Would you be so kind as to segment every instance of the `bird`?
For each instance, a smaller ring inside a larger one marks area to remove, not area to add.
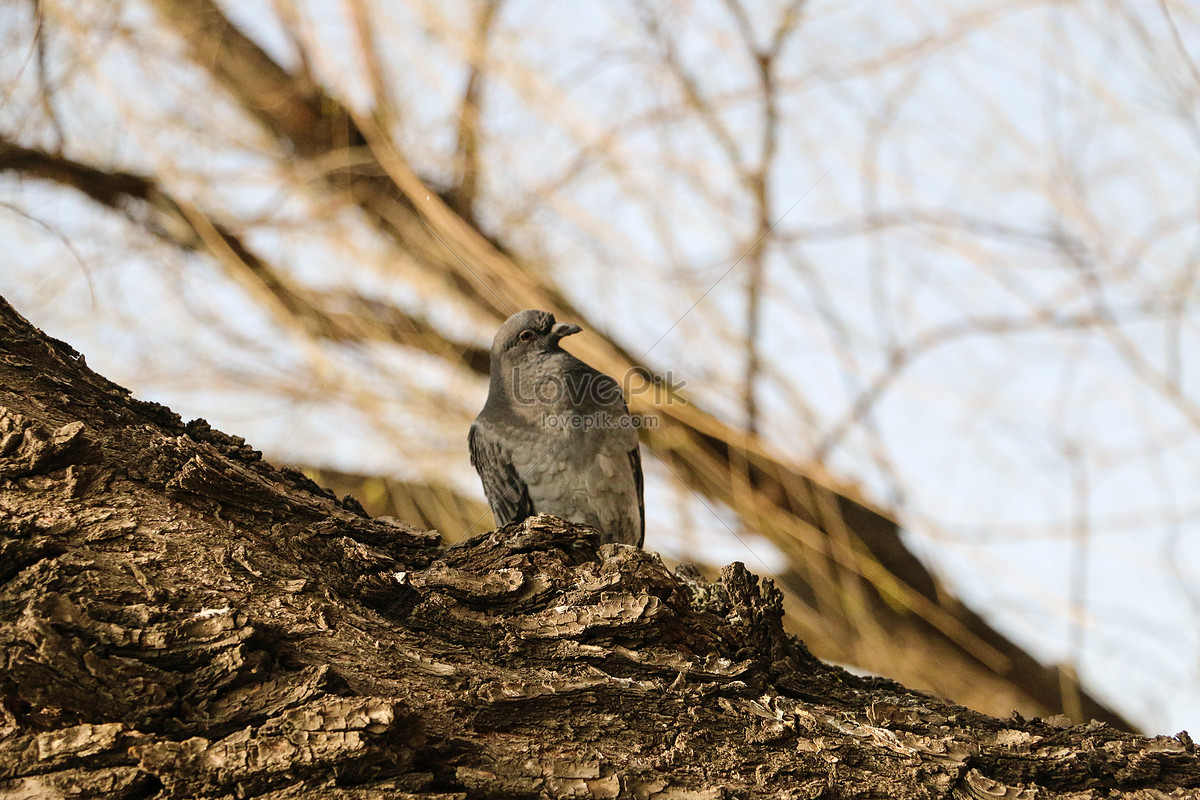
[[[486,403],[470,427],[468,438],[471,462],[479,475],[497,526],[518,522],[536,514],[548,514],[596,528],[602,541],[640,546],[644,543],[645,523],[643,478],[636,423],[625,403],[620,384],[561,348],[560,340],[583,330],[579,325],[556,322],[553,313],[525,309],[510,316],[496,332],[490,352],[490,382]]]

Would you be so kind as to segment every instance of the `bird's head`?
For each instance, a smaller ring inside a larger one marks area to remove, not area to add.
[[[582,331],[579,325],[564,323],[556,323],[553,314],[538,310],[524,310],[510,316],[500,328],[493,339],[492,352],[493,357],[509,363],[519,362],[529,355],[560,350],[559,343],[562,338]]]

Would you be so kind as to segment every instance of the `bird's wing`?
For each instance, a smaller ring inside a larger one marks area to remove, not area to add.
[[[470,461],[480,476],[486,496],[498,526],[520,521],[534,514],[533,506],[527,486],[513,465],[510,455],[494,435],[476,422],[471,425],[469,432]]]
[[[637,495],[639,536],[636,545],[640,547],[644,544],[645,524],[644,481],[636,430],[633,429],[633,448],[627,452]],[[606,401],[610,408],[619,408],[620,412],[627,416],[630,414],[620,384],[610,377],[589,368],[596,376],[598,397],[602,402]]]
[[[639,448],[635,446],[629,453],[629,458],[632,469],[637,495],[639,524],[640,526],[639,539],[636,543],[638,547],[643,546],[645,533],[644,481]]]

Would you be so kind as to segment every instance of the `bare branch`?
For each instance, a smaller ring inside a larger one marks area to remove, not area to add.
[[[456,164],[458,175],[456,184],[449,196],[450,206],[470,223],[475,224],[475,208],[481,171],[479,152],[479,133],[481,96],[485,79],[486,53],[491,29],[498,16],[504,0],[483,0],[478,13],[467,82],[459,108],[459,119]]]
[[[315,292],[299,288],[222,225],[196,207],[173,198],[149,178],[127,172],[104,171],[45,151],[22,147],[0,137],[0,173],[11,172],[24,177],[45,180],[73,188],[97,202],[119,212],[153,235],[186,251],[204,253],[214,258],[235,280],[271,302],[266,303],[287,326],[300,327],[313,337],[342,341],[389,341],[463,361],[472,370],[486,374],[490,360],[486,349],[450,340],[436,331],[429,324],[389,304],[346,292]]]

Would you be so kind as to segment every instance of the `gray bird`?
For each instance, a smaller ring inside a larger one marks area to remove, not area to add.
[[[478,473],[498,526],[544,512],[600,530],[602,541],[641,545],[644,539],[643,479],[636,428],[626,406],[618,383],[560,348],[560,339],[581,331],[580,326],[556,322],[552,313],[528,309],[514,314],[497,330],[491,350],[490,383],[486,404],[469,429],[470,460]]]

